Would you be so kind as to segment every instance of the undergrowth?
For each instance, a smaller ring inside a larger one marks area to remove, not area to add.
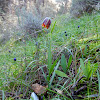
[[[25,99],[30,99],[30,95],[33,91],[31,87],[33,83],[37,83],[42,85],[43,86],[47,86],[47,90],[46,94],[39,95],[39,97],[43,97],[44,99],[45,100],[50,100],[50,99],[54,100],[58,99],[65,100],[74,100],[74,99],[78,100],[82,99],[87,100],[94,100],[99,99],[100,93],[100,80],[99,82],[100,74],[100,36],[100,14],[94,14],[90,15],[85,15],[80,18],[70,18],[70,16],[66,17],[66,15],[55,17],[57,18],[53,19],[52,24],[49,30],[44,29],[44,30],[41,34],[36,37],[31,37],[30,34],[22,37],[24,38],[16,39],[15,34],[5,45],[1,45],[0,48],[0,90],[2,97],[0,98],[4,98],[7,100],[20,99],[18,100]]]

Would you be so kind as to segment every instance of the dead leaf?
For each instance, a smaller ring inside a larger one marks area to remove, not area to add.
[[[59,94],[63,94],[63,91],[60,90],[56,88],[55,89]]]
[[[45,93],[46,91],[46,87],[43,86],[37,83],[36,84],[32,84],[32,88],[37,95],[40,95]]]

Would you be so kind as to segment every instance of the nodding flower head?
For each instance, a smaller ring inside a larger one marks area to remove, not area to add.
[[[46,17],[43,22],[42,24],[42,28],[43,27],[48,29],[50,27],[51,23],[51,19],[48,17]]]

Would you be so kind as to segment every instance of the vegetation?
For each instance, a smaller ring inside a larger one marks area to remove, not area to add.
[[[99,0],[72,0],[73,2],[72,1],[72,6],[70,12],[73,16],[75,16],[79,17],[83,15],[85,14],[83,13],[87,13],[86,12],[90,14],[93,12],[95,12],[95,10],[99,11],[100,10],[100,6],[98,6],[99,2]],[[77,5],[77,6],[76,7],[76,5]]]
[[[24,38],[16,39],[17,35],[17,33],[4,45],[0,45],[0,58],[1,56],[0,63],[0,86],[2,97],[6,99],[6,100],[21,99],[29,99],[32,92],[31,86],[33,83],[37,83],[47,87],[46,93],[39,96],[43,96],[44,100],[58,98],[62,100],[81,99],[89,99],[93,100],[99,98],[100,90],[100,84],[99,80],[100,76],[100,68],[99,70],[100,64],[100,36],[99,34],[100,28],[99,22],[100,24],[100,16],[97,12],[97,14],[87,15],[85,15],[79,18],[74,19],[74,18],[69,19],[69,17],[66,18],[66,15],[59,16],[52,20],[52,24],[49,30],[45,29],[44,28],[42,33],[36,38],[37,37],[32,37],[28,34],[23,37]]]
[[[100,44],[100,14],[99,10],[94,12],[94,6],[92,5],[97,5],[98,1],[94,3],[95,0],[80,0],[72,0],[72,8],[66,8],[68,4],[68,0],[63,0],[58,12],[54,10],[54,5],[48,1],[42,0],[34,0],[23,4],[20,0],[19,5],[14,1],[12,2],[16,5],[11,6],[14,10],[14,20],[7,12],[13,11],[9,9],[5,9],[7,4],[10,8],[11,1],[12,0],[8,0],[8,2],[2,2],[3,6],[0,10],[0,14],[7,14],[4,16],[0,17],[0,25],[1,23],[0,30],[0,99],[5,100],[28,100],[31,98],[31,94],[36,94],[39,98],[39,100],[78,100],[82,99],[87,100],[95,100],[100,99]],[[46,26],[42,23],[44,18],[51,20],[48,16],[53,17],[51,22],[47,22],[52,26]],[[91,12],[89,12],[86,10],[89,5]],[[28,3],[29,3],[32,9],[28,9]],[[79,4],[83,5],[81,9]],[[58,4],[61,0],[57,0]],[[78,17],[77,15],[74,11],[78,13]],[[76,7],[76,3],[79,3]],[[47,9],[46,11],[43,9]],[[41,27],[44,26],[45,28]],[[73,12],[70,11],[73,10]],[[34,3],[34,8],[33,6]]]

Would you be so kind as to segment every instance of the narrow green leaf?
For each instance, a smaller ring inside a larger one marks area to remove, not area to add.
[[[98,63],[95,63],[93,66],[93,75],[95,73],[98,68]]]
[[[56,20],[51,30],[51,34],[52,33],[55,27],[56,23]]]
[[[82,70],[84,75],[88,78],[89,76],[90,71],[89,68],[88,69],[86,62],[85,65],[83,69]]]
[[[68,62],[68,68],[67,68],[68,70],[72,62],[72,55],[70,55]]]
[[[51,76],[47,75],[47,80],[49,84],[50,77]]]
[[[89,60],[87,61],[89,62],[85,63],[85,66],[83,61],[84,60],[80,59],[80,65],[83,73],[87,78],[88,80],[97,69],[98,68],[98,64],[96,64],[92,65]]]
[[[4,90],[2,90],[2,100],[5,100],[5,97]]]
[[[48,54],[48,66],[47,66],[50,74],[50,70],[52,65],[52,58],[51,45],[51,41],[49,41]]]
[[[87,79],[89,79],[92,75],[92,68],[88,73]]]
[[[90,61],[88,59],[88,62],[85,67],[86,69],[87,67],[87,72],[88,76],[87,77],[88,79],[92,76],[93,68],[91,65]]]
[[[87,53],[87,46],[85,46],[84,53],[85,57]]]
[[[73,54],[70,49],[66,48],[71,55],[72,55],[73,59],[75,59]]]
[[[87,69],[88,77],[87,76],[88,80],[94,73],[94,71],[95,73],[98,68],[98,63],[96,63],[92,65],[89,60],[88,63],[86,67],[87,68],[89,69]]]
[[[100,75],[98,70],[97,71],[98,81],[99,93],[99,97],[100,95]]]
[[[53,63],[50,69],[49,76],[50,76],[54,69],[54,68],[56,65],[59,58],[57,58]]]
[[[67,67],[66,59],[64,54],[62,54],[61,59],[61,65],[64,72],[66,73],[67,69],[66,65]]]
[[[69,78],[64,72],[57,70],[56,69],[55,73],[60,76],[62,77],[66,77]]]
[[[55,72],[58,68],[60,64],[60,60],[59,60],[55,68],[50,81],[50,85],[51,85],[55,76]]]
[[[90,71],[92,67],[90,62],[89,59],[86,67],[88,68],[89,72]]]
[[[41,68],[42,72],[46,82],[48,83],[47,77],[46,76],[44,72],[42,66]]]

